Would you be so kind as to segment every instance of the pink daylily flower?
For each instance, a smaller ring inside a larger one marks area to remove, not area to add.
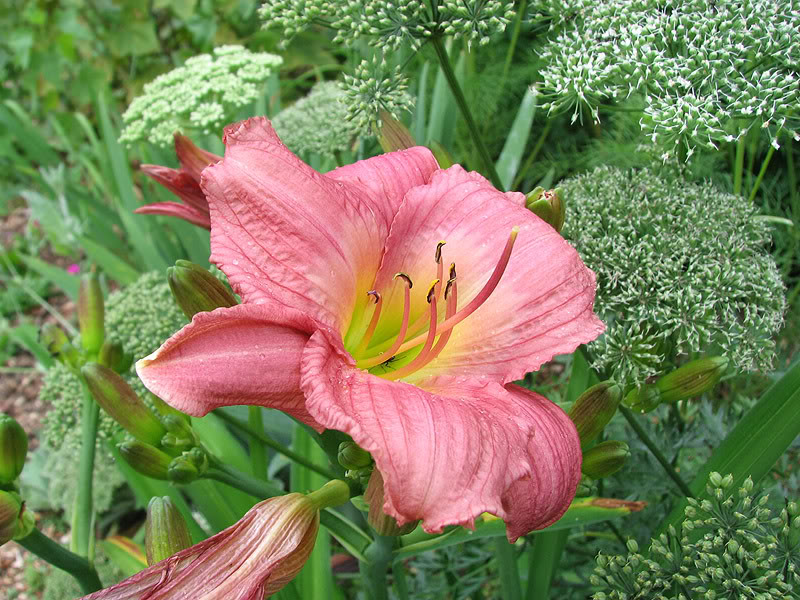
[[[580,478],[581,450],[575,427],[563,411],[549,400],[511,383],[553,358],[597,337],[605,328],[593,312],[595,276],[557,232],[524,207],[524,194],[498,192],[487,180],[456,165],[443,171],[425,147],[384,154],[320,175],[283,146],[267,119],[255,118],[226,128],[224,160],[204,170],[200,181],[211,211],[211,258],[227,275],[243,304],[196,315],[193,321],[136,366],[145,386],[180,410],[196,415],[231,404],[256,404],[280,409],[319,430],[327,428],[344,431],[372,455],[384,479],[384,511],[402,524],[421,519],[425,531],[438,532],[450,524],[472,527],[476,516],[486,511],[506,520],[510,540],[556,521],[568,507]]]
[[[222,157],[198,148],[187,136],[176,133],[174,136],[176,153],[181,166],[179,169],[147,164],[141,165],[140,170],[182,199],[184,203],[170,202],[151,203],[134,210],[138,214],[158,214],[177,217],[206,229],[211,228],[208,203],[200,187],[200,175],[206,167],[219,161]]]
[[[80,600],[217,600],[259,600],[278,591],[297,575],[307,560],[314,546],[319,526],[319,514],[317,506],[305,496],[295,493],[269,499],[255,505],[237,523],[212,537],[186,549],[124,580],[118,584],[86,596]]]

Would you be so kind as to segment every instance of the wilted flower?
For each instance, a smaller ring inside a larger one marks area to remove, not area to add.
[[[281,409],[319,430],[329,428],[346,432],[373,457],[385,483],[385,512],[402,524],[421,519],[427,531],[440,531],[447,524],[471,525],[476,515],[489,511],[507,520],[512,538],[557,520],[571,501],[580,476],[580,446],[574,425],[556,404],[511,383],[551,358],[595,338],[604,328],[593,312],[594,276],[557,232],[524,207],[524,194],[498,192],[481,176],[456,166],[441,171],[429,150],[419,147],[380,156],[320,175],[282,145],[268,121],[259,117],[227,128],[225,160],[204,171],[201,184],[211,207],[212,259],[227,275],[243,304],[196,315],[191,323],[136,367],[145,386],[174,406],[196,416],[223,405],[248,403]]]
[[[347,501],[347,487],[342,481],[335,481],[309,495],[293,493],[263,501],[256,505],[231,527],[206,540],[179,552],[110,588],[86,596],[83,600],[226,600],[262,600],[264,596],[275,593],[296,576],[308,558],[314,546],[319,526],[319,510],[325,506],[339,504]]]
[[[200,187],[200,176],[203,169],[219,161],[221,157],[199,148],[187,137],[175,132],[174,137],[175,151],[181,166],[178,170],[157,165],[143,164],[140,170],[179,197],[185,203],[167,202],[152,203],[139,208],[135,212],[139,214],[159,214],[179,217],[193,224],[210,229],[210,221],[208,204]]]

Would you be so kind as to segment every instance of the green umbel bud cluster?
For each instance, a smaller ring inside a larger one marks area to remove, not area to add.
[[[590,345],[595,368],[608,374],[625,387],[661,375],[683,364],[690,354],[714,347],[740,369],[769,371],[775,355],[774,336],[782,324],[785,307],[784,286],[774,260],[766,250],[771,240],[769,224],[756,218],[756,208],[742,197],[721,192],[709,183],[699,185],[659,175],[647,169],[628,171],[603,167],[560,183],[569,207],[563,235],[575,246],[586,265],[597,274],[595,310],[608,326],[604,335]]]
[[[169,497],[152,497],[147,508],[147,515],[145,523],[145,546],[148,566],[153,565],[192,545],[190,533],[184,519]]]
[[[158,77],[144,87],[142,94],[136,97],[123,115],[125,126],[120,141],[130,144],[142,140],[161,146],[171,146],[175,131],[186,133],[191,132],[209,133],[219,131],[223,125],[233,121],[239,108],[254,102],[262,91],[264,82],[284,63],[280,56],[267,53],[254,53],[239,45],[217,47],[211,54],[202,54],[190,58],[182,65]]]
[[[780,137],[799,139],[800,115],[796,109],[800,98],[795,65],[800,52],[800,2],[796,0],[758,0],[747,2],[692,0],[609,0],[599,3],[587,0],[552,1],[538,0],[533,3],[534,18],[548,14],[559,24],[550,42],[541,50],[544,108],[552,112],[572,111],[573,122],[587,109],[594,120],[599,120],[598,105],[629,100],[643,112],[642,128],[669,156],[680,144],[690,156],[695,147],[717,148],[722,142],[734,142],[753,129],[763,132],[777,149]]]
[[[382,123],[381,115],[384,111],[398,120],[404,111],[410,111],[413,105],[413,98],[407,93],[408,83],[407,78],[402,74],[399,66],[392,68],[385,59],[376,55],[370,60],[364,59],[354,70],[353,75],[345,75],[342,85],[346,98],[345,103],[348,110],[347,119],[353,122],[357,129],[366,130],[373,126],[380,128]]]
[[[596,600],[672,600],[676,598],[711,600],[727,598],[759,598],[765,600],[800,598],[800,509],[795,502],[789,502],[777,516],[767,506],[768,496],[753,493],[753,481],[748,478],[737,491],[733,485],[733,477],[711,473],[703,500],[689,499],[684,520],[677,529],[671,526],[667,532],[652,540],[647,553],[640,553],[637,545],[629,545],[629,554],[617,556],[599,555],[591,583],[599,589],[592,597]]]

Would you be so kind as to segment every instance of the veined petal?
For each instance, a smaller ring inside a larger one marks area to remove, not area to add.
[[[158,165],[144,164],[140,166],[140,171],[162,185],[182,200],[188,205],[204,213],[208,216],[208,204],[204,194],[199,185],[199,180],[192,177],[188,172]]]
[[[191,177],[199,183],[200,177],[202,172],[205,168],[222,160],[222,157],[202,149],[193,143],[190,138],[179,133],[175,133],[174,138],[174,143],[175,151],[182,169]]]
[[[580,469],[582,458],[579,440],[575,426],[564,411],[554,403],[539,395],[516,385],[510,384],[506,386],[507,393],[513,398],[516,405],[522,405],[537,415],[536,433],[528,442],[528,453],[531,457],[533,468],[530,475],[514,482],[502,499],[508,538],[512,543],[520,536],[534,530],[543,529],[556,521],[564,514],[573,498],[581,477]]]
[[[162,202],[149,204],[138,208],[134,211],[137,214],[153,214],[177,217],[196,225],[207,229],[211,228],[209,215],[191,206],[174,202]]]
[[[371,286],[380,261],[387,231],[382,214],[363,187],[337,181],[319,173],[304,163],[283,145],[267,119],[254,118],[227,128],[225,134],[226,152],[223,160],[203,171],[201,183],[211,209],[212,231],[211,236],[212,260],[227,274],[234,289],[249,304],[273,299],[311,315],[319,322],[345,332],[357,298],[364,298]]]
[[[86,596],[81,600],[260,600],[280,589],[299,572],[313,548],[318,530],[318,513],[313,505],[297,507],[303,501],[298,493],[269,499],[256,505],[231,527],[144,570],[111,587]]]
[[[296,311],[274,304],[243,304],[194,315],[193,321],[175,334],[151,355],[136,362],[137,372],[145,386],[175,408],[195,416],[201,416],[218,407],[233,405],[257,405],[279,409],[321,431],[319,424],[308,414],[300,387],[300,361],[303,348],[315,327],[309,318]]]
[[[504,517],[515,510],[514,505],[504,505],[503,500],[516,481],[523,479],[550,483],[556,491],[536,490],[536,494],[548,497],[540,504],[551,510],[565,510],[574,494],[580,472],[580,447],[575,429],[558,428],[553,411],[542,406],[543,398],[510,392],[495,382],[475,379],[439,377],[426,380],[424,388],[382,379],[354,367],[345,352],[331,345],[320,333],[312,335],[303,356],[302,383],[309,411],[323,426],[347,432],[363,448],[371,453],[384,479],[385,511],[401,524],[420,519],[426,531],[437,532],[447,525],[457,524],[472,527],[474,518],[485,511]],[[569,446],[566,458],[559,458],[549,473],[552,450],[560,451]],[[559,436],[556,440],[532,441],[540,436]],[[570,460],[576,461],[570,472],[561,466]]]
[[[487,376],[502,383],[515,380],[559,354],[572,352],[579,345],[595,339],[605,328],[592,311],[595,291],[595,275],[581,261],[576,251],[546,223],[489,184],[483,177],[456,166],[435,173],[428,185],[416,187],[408,192],[393,223],[375,288],[383,293],[384,313],[401,314],[403,301],[397,286],[391,286],[391,277],[400,270],[427,283],[437,275],[432,253],[440,239],[447,242],[442,251],[445,264],[455,262],[457,268],[459,308],[470,302],[491,276],[514,227],[520,228],[509,262],[497,287],[488,299],[475,313],[453,328],[451,337],[441,354],[427,366],[403,380],[417,381],[433,375]],[[412,321],[427,309],[425,286],[416,286],[412,291]],[[386,319],[374,335],[377,341],[389,338],[397,325]]]
[[[440,168],[429,148],[418,146],[409,149],[388,153],[337,168],[327,173],[328,177],[347,183],[363,186],[371,197],[375,199],[375,205],[382,210],[387,231],[404,196],[412,188],[427,183],[433,173]]]

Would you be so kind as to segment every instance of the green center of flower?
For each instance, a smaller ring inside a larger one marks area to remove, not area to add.
[[[363,334],[356,341],[348,334],[345,345],[355,359],[357,366],[383,378],[397,380],[416,372],[439,356],[451,337],[453,328],[477,310],[495,290],[509,261],[519,228],[515,226],[489,279],[475,296],[459,309],[456,264],[451,262],[446,282],[444,277],[443,248],[446,242],[440,241],[436,246],[434,257],[437,268],[437,276],[429,285],[426,297],[428,308],[415,320],[410,323],[412,278],[407,274],[399,271],[392,279],[393,285],[402,285],[404,294],[403,314],[397,333],[390,339],[378,342],[374,341],[374,334],[381,319],[383,300],[381,292],[375,289],[367,292],[371,299],[372,310],[364,310],[362,327],[369,314],[369,320]]]

